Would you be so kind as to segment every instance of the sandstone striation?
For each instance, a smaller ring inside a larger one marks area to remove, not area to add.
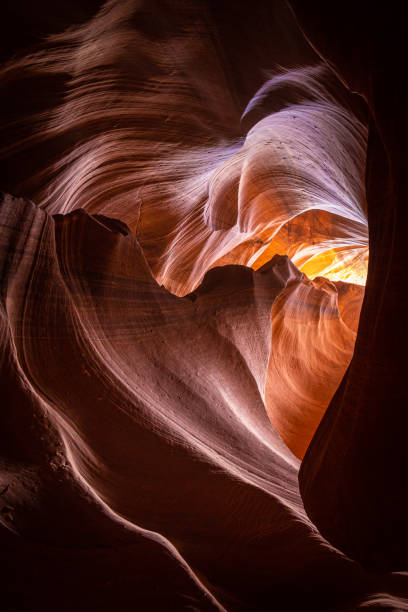
[[[9,10],[9,43],[0,72],[1,87],[0,318],[2,405],[0,412],[0,518],[1,600],[8,610],[218,610],[222,611],[408,609],[406,498],[401,472],[406,464],[405,423],[405,164],[400,155],[405,140],[389,118],[394,111],[403,127],[403,110],[394,79],[390,99],[386,94],[386,66],[398,56],[397,44],[380,53],[378,12],[348,23],[341,6],[305,8],[304,3],[255,0],[250,6],[226,0],[72,2],[61,8],[43,0],[34,11],[30,3]],[[361,26],[361,64],[356,51],[356,24]],[[30,48],[25,48],[25,22],[31,22]]]

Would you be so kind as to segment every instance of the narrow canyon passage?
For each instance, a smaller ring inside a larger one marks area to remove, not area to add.
[[[59,8],[43,3],[35,15],[24,4],[10,11],[10,42],[0,74],[2,88],[0,242],[3,407],[0,412],[0,501],[2,580],[8,609],[193,610],[301,610],[408,609],[408,588],[403,547],[396,544],[388,521],[375,546],[368,538],[378,531],[378,517],[392,521],[386,495],[402,496],[396,474],[377,510],[373,499],[381,494],[387,478],[384,454],[395,429],[380,417],[384,378],[393,341],[375,317],[383,312],[378,306],[379,244],[390,239],[382,214],[389,193],[379,190],[386,172],[371,98],[347,82],[314,31],[314,22],[283,1],[255,2],[249,7],[228,2],[112,1]],[[372,474],[364,457],[364,432],[378,442],[370,451],[384,467]],[[364,407],[375,396],[382,431]],[[19,19],[22,13],[32,25],[31,40]],[[392,285],[394,271],[390,267],[385,276]]]

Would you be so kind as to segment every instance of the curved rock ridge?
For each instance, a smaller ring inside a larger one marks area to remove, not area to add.
[[[408,600],[404,598],[398,597],[393,596],[386,593],[379,593],[369,597],[368,599],[360,603],[357,609],[362,609],[373,608],[385,610],[394,610],[403,611],[408,610]]]
[[[0,558],[2,562],[0,601],[9,609],[110,610],[305,610],[406,609],[407,574],[388,571],[406,567],[406,506],[403,480],[394,466],[406,465],[405,422],[401,409],[405,395],[406,242],[405,217],[405,111],[393,78],[388,97],[387,66],[377,48],[381,36],[369,36],[358,64],[355,20],[340,27],[351,39],[326,38],[334,24],[325,7],[298,10],[323,50],[322,56],[307,42],[285,1],[254,0],[250,5],[229,0],[115,0],[57,5],[41,0],[39,4],[69,28],[47,36],[39,47],[22,53],[17,43],[1,69],[0,185],[5,191],[0,200],[1,373],[3,406],[0,412]],[[42,14],[28,2],[24,21]],[[370,223],[370,269],[366,288]],[[378,572],[369,575],[356,561]]]
[[[178,580],[185,581],[193,598],[219,609],[237,599],[246,610],[262,607],[272,585],[278,602],[288,598],[286,585],[293,572],[299,577],[299,589],[289,597],[292,606],[311,593],[318,609],[338,589],[336,580],[364,581],[359,570],[321,539],[305,516],[296,482],[299,463],[272,426],[285,437],[289,422],[291,436],[297,428],[310,437],[318,422],[321,410],[310,399],[306,415],[307,394],[320,384],[314,369],[299,379],[287,373],[300,365],[286,360],[280,349],[282,338],[291,333],[299,343],[300,330],[315,310],[307,344],[320,325],[326,329],[326,351],[330,353],[330,328],[341,326],[347,344],[354,333],[341,318],[335,285],[323,279],[312,283],[284,256],[276,256],[256,272],[239,265],[210,270],[198,290],[180,299],[156,283],[136,238],[121,222],[81,210],[51,217],[26,200],[4,196],[1,206],[2,244],[2,304],[4,373],[11,401],[10,447],[5,453],[2,478],[11,512],[2,515],[3,524],[14,533],[64,546],[92,546],[129,540],[136,549],[158,557],[159,568],[170,565]],[[291,416],[285,405],[289,391],[302,396],[301,412]],[[26,424],[23,440],[15,444],[14,418]],[[320,593],[321,566],[332,587]],[[63,532],[51,513],[57,511],[68,523]],[[279,378],[281,394],[273,394]],[[86,516],[81,526],[77,524],[82,512]],[[292,546],[303,554],[291,555]],[[346,362],[352,353],[341,353]],[[93,528],[86,523],[95,516]]]
[[[194,291],[209,268],[227,264],[239,264],[259,268],[276,254],[286,254],[310,277],[322,276],[364,285],[367,270],[368,244],[364,185],[366,118],[356,114],[356,101],[300,38],[289,18],[289,10],[280,3],[274,19],[264,23],[264,50],[252,46],[260,56],[256,70],[230,35],[222,9],[181,1],[176,11],[164,2],[160,9],[129,0],[108,3],[95,17],[81,26],[49,38],[43,51],[6,64],[1,73],[5,111],[0,157],[8,162],[2,185],[10,192],[28,197],[50,213],[66,213],[78,208],[123,220],[137,236],[157,281],[179,296]],[[292,38],[295,69],[282,68],[278,63],[289,60],[276,41],[289,34]],[[19,89],[32,82],[33,86],[29,105]],[[22,162],[27,173],[20,177]],[[246,36],[254,36],[247,25]],[[232,66],[240,65],[239,76]],[[164,17],[167,30],[162,34]],[[302,65],[309,58],[312,65]]]

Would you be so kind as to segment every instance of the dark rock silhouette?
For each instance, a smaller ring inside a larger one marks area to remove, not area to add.
[[[368,220],[370,236],[370,261],[365,295],[354,356],[349,369],[325,416],[302,465],[300,476],[302,495],[309,515],[322,532],[336,545],[366,566],[378,570],[403,570],[407,568],[408,534],[406,526],[408,499],[403,473],[407,458],[407,448],[404,439],[406,417],[404,408],[407,397],[405,344],[407,336],[406,314],[407,303],[405,255],[406,241],[406,188],[407,164],[404,152],[406,129],[404,117],[404,88],[399,76],[405,63],[402,39],[400,35],[401,17],[398,10],[390,11],[376,7],[371,10],[357,9],[353,20],[345,19],[347,7],[326,9],[322,5],[305,12],[293,2],[308,35],[349,86],[366,99],[371,115],[368,142],[366,183]],[[334,29],[340,28],[345,34],[345,38],[332,38]],[[354,40],[355,45],[345,44],[346,38]]]

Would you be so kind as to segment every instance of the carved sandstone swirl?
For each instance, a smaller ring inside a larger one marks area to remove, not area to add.
[[[21,97],[8,108],[9,120],[4,127],[3,156],[8,158],[7,182],[14,192],[32,196],[48,213],[65,213],[80,208],[122,219],[136,235],[155,278],[174,293],[181,296],[196,288],[211,267],[238,264],[260,268],[277,254],[286,255],[312,278],[324,273],[331,278],[364,282],[367,260],[367,236],[363,182],[366,129],[353,112],[353,98],[321,64],[276,73],[261,86],[246,106],[240,109],[225,78],[236,78],[214,42],[204,11],[183,3],[176,12],[167,9],[167,31],[160,24],[160,11],[149,13],[150,25],[146,32],[137,2],[109,2],[92,20],[80,27],[50,38],[46,50],[6,65],[1,76],[8,96],[29,81],[36,85],[28,109]],[[294,355],[303,355],[294,359],[282,345],[271,358],[266,402],[272,423],[298,456],[302,457],[315,429],[351,358],[359,306],[358,300],[351,303],[351,333],[345,326],[339,331],[340,345],[336,346],[334,323],[329,332],[319,320],[319,306],[315,307],[313,332],[284,336]],[[313,337],[320,346],[324,361],[309,354],[308,345]],[[327,298],[334,287],[326,283],[323,310],[337,297]],[[243,76],[248,80],[254,69],[241,58]],[[296,299],[290,296],[287,313],[296,316]],[[279,372],[287,371],[286,379],[273,377],[275,361]],[[240,113],[246,138],[238,137]],[[307,291],[296,297],[307,301]],[[308,370],[315,382],[310,386]],[[24,180],[20,170],[23,161]]]
[[[262,609],[272,594],[276,602],[295,607],[307,598],[316,609],[326,609],[330,598],[350,597],[366,583],[361,571],[321,539],[305,516],[300,500],[297,482],[298,462],[271,427],[265,408],[265,387],[274,377],[287,376],[287,365],[278,353],[272,374],[267,361],[285,326],[294,333],[309,321],[310,311],[322,302],[331,303],[321,310],[320,318],[328,328],[339,321],[335,286],[309,282],[286,257],[277,256],[256,272],[237,265],[211,270],[195,293],[179,299],[155,282],[136,239],[120,221],[80,211],[52,218],[28,202],[6,196],[2,204],[3,299],[4,349],[10,355],[4,363],[4,378],[9,381],[11,398],[23,397],[22,424],[36,416],[21,448],[15,444],[5,453],[2,483],[12,482],[13,521],[3,515],[4,524],[17,534],[62,544],[95,546],[132,543],[129,563],[140,563],[140,554],[157,555],[159,572],[173,563],[176,581],[184,582],[201,609],[233,605],[232,609]],[[211,597],[193,572],[198,572],[220,602]],[[287,586],[296,574],[297,590],[289,594]],[[283,303],[294,300],[296,317]],[[298,293],[305,290],[310,299],[298,301]],[[67,534],[52,515],[67,523]],[[151,604],[159,609],[164,605],[160,598]],[[183,596],[173,604],[184,609]],[[328,587],[320,591],[321,580],[327,580]],[[274,327],[275,309],[280,325]],[[7,372],[12,363],[14,378]],[[95,525],[87,528],[94,514]]]
[[[270,78],[265,78],[265,68],[281,59],[269,41],[286,34],[278,19],[264,33],[265,49],[256,67],[208,7],[181,2],[176,11],[164,3],[159,9],[128,1],[110,2],[89,22],[65,33],[50,37],[44,51],[5,65],[2,74],[6,111],[0,156],[8,161],[4,184],[10,192],[27,196],[50,213],[66,213],[77,208],[121,219],[136,233],[157,281],[179,296],[194,290],[210,267],[231,263],[260,267],[276,254],[288,254],[296,265],[312,278],[323,274],[334,280],[365,283],[368,250],[363,179],[367,130],[353,112],[355,100],[307,48],[296,59],[298,66],[309,55],[314,65],[287,71],[272,65]],[[28,86],[32,90],[28,105],[23,91]],[[294,47],[301,47],[292,23]],[[27,171],[23,178],[20,171],[22,163]]]
[[[90,22],[48,39],[43,51],[5,65],[2,74],[7,120],[3,127],[1,157],[8,162],[3,184],[12,192],[32,198],[39,206],[7,197],[2,204],[4,373],[10,400],[4,418],[8,433],[4,464],[5,527],[26,538],[73,548],[75,559],[85,565],[78,548],[129,547],[125,558],[144,584],[145,576],[169,576],[159,594],[152,581],[142,588],[146,609],[269,609],[271,600],[282,609],[327,609],[331,602],[362,602],[373,587],[364,572],[324,542],[304,514],[297,485],[298,461],[281,439],[301,458],[352,356],[363,288],[345,281],[364,282],[367,260],[367,235],[363,181],[366,133],[351,96],[292,32],[299,53],[286,71],[268,63],[273,36],[260,36],[264,44],[252,47],[262,69],[247,59],[247,50],[227,36],[228,27],[205,4],[181,2],[176,12],[167,2],[151,4],[109,1]],[[111,554],[93,553],[106,574],[120,575]],[[391,578],[383,579],[375,592],[395,591]],[[25,422],[24,445],[16,433]],[[110,594],[113,608],[120,587]]]

